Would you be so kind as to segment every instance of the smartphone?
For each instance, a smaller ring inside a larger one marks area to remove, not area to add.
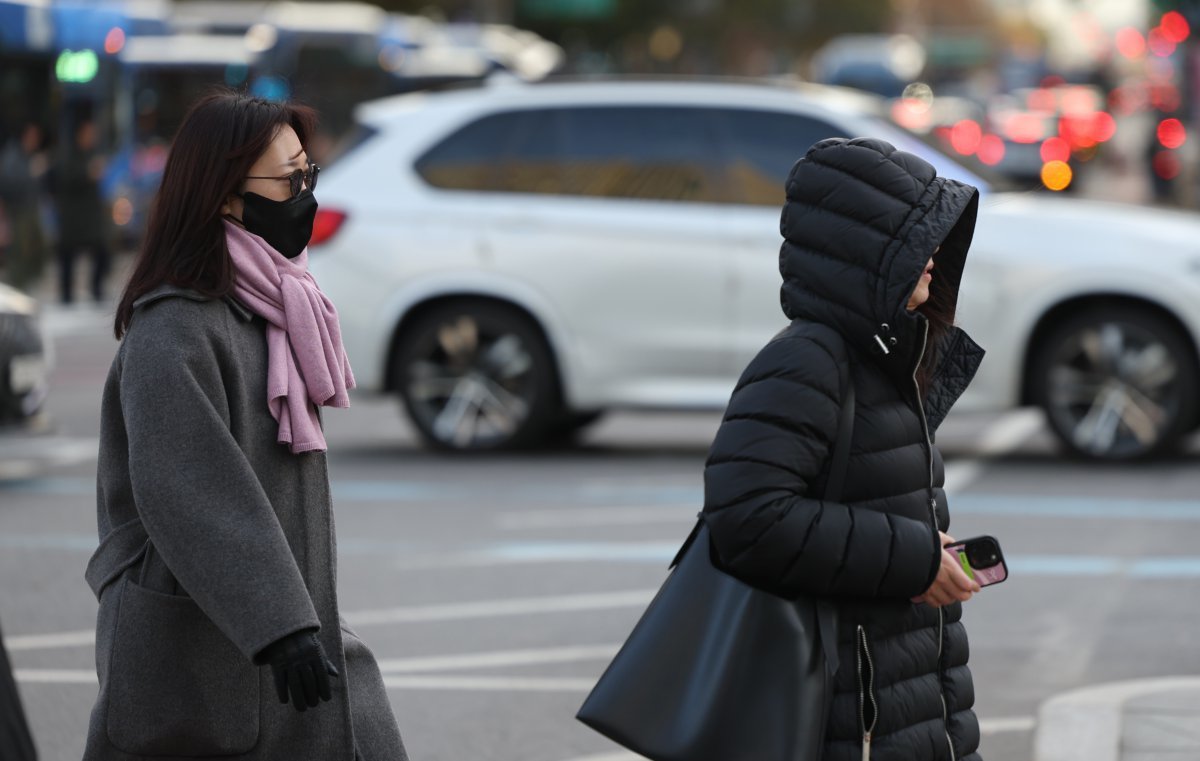
[[[945,549],[955,554],[968,577],[976,581],[983,587],[1002,582],[1008,578],[1008,570],[998,541],[992,536],[981,536],[947,545]]]

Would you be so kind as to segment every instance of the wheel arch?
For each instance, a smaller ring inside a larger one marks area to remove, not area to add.
[[[1033,366],[1036,353],[1052,329],[1070,315],[1083,310],[1118,307],[1142,309],[1163,319],[1173,326],[1186,341],[1190,354],[1189,358],[1194,368],[1200,369],[1200,351],[1197,346],[1197,337],[1175,311],[1160,302],[1145,296],[1114,292],[1099,292],[1073,296],[1060,301],[1044,311],[1035,323],[1023,350],[1020,374],[1020,405],[1036,405],[1036,393],[1033,387]]]

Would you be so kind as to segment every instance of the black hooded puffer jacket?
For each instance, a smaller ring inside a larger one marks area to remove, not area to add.
[[[767,345],[749,365],[735,389],[707,461],[705,515],[718,556],[729,572],[756,586],[790,596],[805,594],[829,598],[838,607],[838,670],[826,738],[824,761],[861,760],[868,731],[871,761],[978,761],[979,732],[960,604],[938,609],[909,601],[932,585],[941,556],[937,531],[949,528],[942,459],[932,444],[932,434],[977,370],[984,352],[956,327],[927,347],[927,319],[905,307],[929,258],[938,249],[930,298],[952,312],[975,222],[979,196],[974,188],[936,175],[929,163],[875,139],[830,139],[814,145],[790,172],[782,221],[782,302],[791,325]],[[831,448],[836,437],[843,382],[853,382],[857,396],[850,459],[841,503],[821,501]],[[934,372],[922,399],[914,376],[925,352],[933,352]]]

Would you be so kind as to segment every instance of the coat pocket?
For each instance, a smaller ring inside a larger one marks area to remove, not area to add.
[[[127,578],[123,583],[107,687],[107,730],[110,742],[119,750],[136,755],[203,757],[242,755],[253,749],[259,737],[259,669],[247,660],[190,598],[163,594],[137,585]]]

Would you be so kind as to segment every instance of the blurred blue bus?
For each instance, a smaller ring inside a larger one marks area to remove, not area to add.
[[[111,201],[113,222],[124,245],[135,245],[144,229],[150,202],[159,185],[170,141],[192,102],[213,86],[243,87],[249,81],[256,58],[241,36],[190,34],[131,36],[118,56],[119,66],[112,104],[114,146],[104,179],[104,191]]]

